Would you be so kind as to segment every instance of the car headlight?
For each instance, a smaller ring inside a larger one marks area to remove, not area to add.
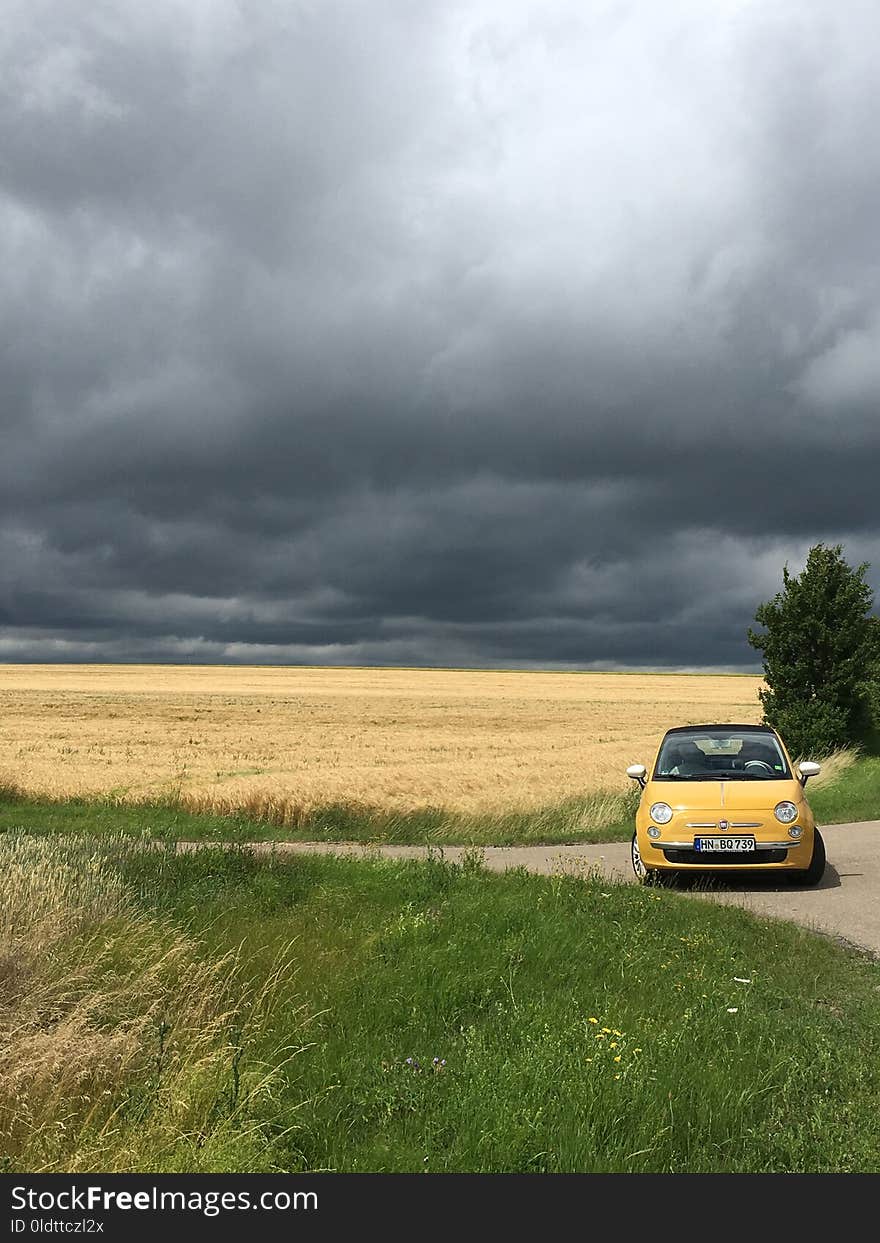
[[[659,838],[661,835],[661,830],[652,824],[647,830],[648,836],[653,839]]]
[[[778,821],[784,824],[790,824],[797,818],[798,812],[797,807],[791,801],[782,801],[774,808],[774,813]]]
[[[797,840],[801,838],[803,834],[803,829],[801,826],[793,825],[788,830],[789,836],[793,839]]]
[[[671,808],[666,802],[658,802],[651,806],[649,812],[650,818],[659,824],[666,824],[671,820],[673,813]]]

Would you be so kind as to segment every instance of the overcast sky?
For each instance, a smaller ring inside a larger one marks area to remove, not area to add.
[[[6,0],[0,49],[0,660],[104,660],[570,667],[760,668],[745,635],[758,603],[779,591],[784,563],[799,571],[812,543],[842,542],[849,562],[871,561],[870,583],[880,589],[880,73],[880,11],[872,0],[629,0]]]

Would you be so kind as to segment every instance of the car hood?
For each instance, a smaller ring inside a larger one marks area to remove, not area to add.
[[[720,780],[687,782],[649,781],[646,793],[650,803],[661,801],[668,803],[674,811],[687,810],[747,809],[772,808],[782,800],[789,800],[797,804],[804,801],[803,789],[798,781],[790,779],[777,780],[741,781],[724,781]]]

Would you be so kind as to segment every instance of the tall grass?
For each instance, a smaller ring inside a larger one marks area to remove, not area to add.
[[[408,810],[394,810],[351,801],[316,807],[302,805],[279,792],[256,792],[243,798],[181,794],[176,805],[189,814],[237,818],[319,840],[378,840],[401,843],[500,844],[589,840],[601,831],[632,817],[638,800],[632,788],[622,793],[598,791],[553,802],[542,808],[475,813],[457,812],[439,806]]]
[[[856,747],[840,748],[830,753],[820,757],[821,770],[818,775],[809,779],[809,790],[813,792],[827,788],[838,782],[858,762],[860,752]],[[801,756],[795,762],[796,768],[802,759],[816,758],[812,756]]]
[[[829,824],[875,820],[880,819],[880,757],[862,755],[851,750],[837,753],[822,759],[822,770],[817,778],[810,778],[806,790],[806,796],[819,824]]]
[[[119,855],[139,848],[113,841],[27,837],[13,834],[0,839],[0,1151],[6,1168],[33,1172],[57,1170],[213,1170],[270,1165],[273,1095],[281,1067],[293,1050],[272,1049],[268,1062],[251,1056],[261,1043],[265,1022],[280,994],[290,994],[290,947],[279,946],[276,964],[255,984],[235,947],[206,959],[197,940],[180,932],[169,920],[144,913],[120,878]]]
[[[532,810],[471,814],[431,807],[397,811],[354,802],[340,802],[308,809],[292,805],[279,795],[248,799],[245,805],[232,801],[218,805],[216,800],[201,801],[187,796],[163,800],[121,801],[106,796],[57,800],[32,797],[9,782],[0,789],[0,831],[19,828],[42,833],[123,834],[167,840],[263,841],[274,840],[386,842],[401,844],[500,845],[618,840],[630,835],[639,793],[635,786],[622,794],[596,792]]]
[[[183,792],[162,800],[121,798],[112,794],[73,799],[36,798],[10,779],[0,785],[0,831],[23,828],[31,832],[143,837],[165,840],[261,841],[272,840],[379,842],[420,845],[505,845],[629,840],[640,793],[634,782],[624,793],[595,791],[530,809],[472,813],[430,806],[408,810],[386,808],[351,800],[311,807],[295,802],[281,791],[250,795],[242,801],[230,796],[205,798]],[[880,759],[845,750],[823,758],[820,777],[811,778],[805,793],[821,825],[880,818]]]

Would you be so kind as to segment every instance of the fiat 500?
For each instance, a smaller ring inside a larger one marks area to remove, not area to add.
[[[640,784],[642,791],[631,848],[634,873],[642,881],[661,880],[675,873],[744,869],[778,873],[797,885],[816,885],[824,876],[825,846],[805,796],[806,781],[820,772],[818,763],[803,761],[795,768],[778,733],[766,726],[716,724],[671,728],[663,738],[649,774],[643,764],[630,765],[626,774]]]

